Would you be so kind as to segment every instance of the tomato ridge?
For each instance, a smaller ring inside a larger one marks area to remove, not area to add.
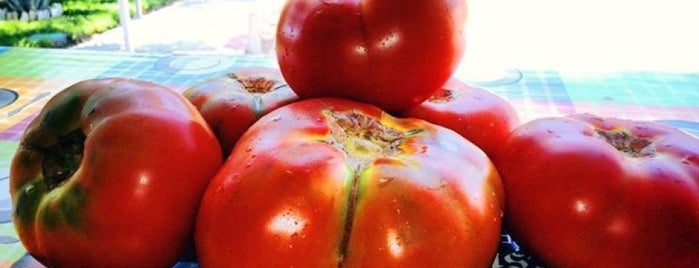
[[[422,129],[402,131],[386,125],[367,115],[355,110],[343,111],[345,112],[331,111],[326,111],[326,115],[329,119],[330,125],[330,134],[326,142],[343,151],[353,164],[355,171],[352,179],[350,193],[347,199],[347,208],[341,241],[339,245],[339,260],[338,267],[343,267],[348,254],[356,207],[359,197],[359,183],[361,175],[368,165],[376,159],[380,157],[392,156],[401,154],[400,144],[408,137],[422,131]]]
[[[356,209],[355,209],[358,197],[358,191],[359,179],[361,172],[357,172],[364,168],[360,166],[356,166],[356,171],[353,178],[350,193],[348,197],[348,202],[346,215],[345,219],[345,223],[343,227],[341,241],[339,245],[339,260],[338,267],[343,267],[344,261],[348,253],[352,228]]]

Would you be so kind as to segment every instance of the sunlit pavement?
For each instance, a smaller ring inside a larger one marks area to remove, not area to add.
[[[272,5],[277,1],[265,0],[261,2],[240,0],[182,0],[165,7],[147,14],[140,18],[132,18],[128,25],[128,42],[131,51],[143,53],[189,54],[217,54],[272,53],[274,28],[281,4]],[[93,36],[90,40],[76,45],[72,49],[85,49],[111,51],[127,51],[124,28],[118,27],[104,33]],[[249,33],[253,33],[252,39]]]

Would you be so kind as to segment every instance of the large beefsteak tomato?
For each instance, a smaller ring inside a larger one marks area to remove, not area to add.
[[[491,159],[496,158],[510,132],[521,124],[517,113],[507,100],[487,89],[471,86],[455,78],[451,78],[448,82],[437,91],[427,100],[420,104],[405,111],[402,116],[418,118],[452,129],[463,136],[483,150]]]
[[[20,238],[29,253],[48,267],[167,267],[173,265],[191,240],[199,201],[210,179],[222,163],[222,155],[217,140],[204,120],[190,103],[179,93],[167,87],[144,81],[117,78],[81,81],[59,92],[51,99],[27,128],[12,161],[10,173],[10,191],[14,205],[13,221]]]
[[[265,114],[279,107],[297,100],[298,98],[285,82],[279,70],[274,68],[258,66],[250,66],[236,69],[224,75],[208,79],[185,90],[182,94],[194,104],[215,133],[221,145],[225,157],[226,158],[242,134],[257,120]]]
[[[488,158],[480,149],[453,131],[418,119],[397,119],[370,105],[342,99],[323,98],[302,100],[277,109],[258,120],[243,136],[207,190],[201,204],[195,232],[196,249],[202,267],[430,267],[486,267],[491,264],[499,244],[503,199],[502,187],[498,174]]]
[[[276,54],[281,71],[292,89],[302,98],[331,96],[344,98],[372,104],[391,112],[403,110],[422,102],[447,81],[459,64],[465,49],[465,26],[467,11],[466,0],[339,0],[335,1],[315,0],[291,0],[286,3],[279,20],[276,36]]]
[[[699,263],[699,138],[660,123],[605,118],[588,114],[534,120],[517,128],[505,144],[506,151],[499,167],[507,195],[506,220],[516,239],[551,267],[692,267]]]

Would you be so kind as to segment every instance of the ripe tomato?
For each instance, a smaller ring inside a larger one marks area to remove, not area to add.
[[[51,99],[27,128],[12,161],[10,173],[10,191],[14,205],[13,220],[20,239],[30,254],[48,267],[168,267],[175,263],[192,236],[198,204],[210,179],[222,163],[222,155],[215,136],[191,104],[177,92],[166,87],[144,81],[115,78],[81,81],[61,91]]]
[[[501,182],[491,162],[481,150],[453,131],[418,119],[400,119],[392,117],[373,106],[342,99],[323,98],[299,101],[280,108],[261,118],[244,135],[207,190],[200,207],[195,234],[197,253],[202,267],[404,267],[408,266],[485,267],[491,264],[499,244],[503,198]]]
[[[290,0],[283,8],[276,34],[276,54],[282,72],[292,89],[302,98],[334,96],[369,103],[392,112],[403,110],[418,104],[426,99],[449,79],[462,57],[465,47],[464,31],[467,12],[466,2],[462,0],[341,0],[335,1],[313,0]]]
[[[420,104],[405,111],[402,116],[418,118],[452,129],[482,149],[491,159],[495,157],[512,130],[519,125],[519,119],[515,110],[505,99],[486,89],[471,86],[453,77],[439,90],[433,94],[431,98]]]
[[[198,110],[213,130],[221,145],[224,155],[227,156],[240,137],[257,119],[275,109],[299,99],[286,83],[278,69],[266,67],[241,67],[225,75],[212,78],[189,88],[182,93]]]
[[[699,263],[699,139],[676,129],[662,124],[600,117],[584,114],[534,120],[517,128],[504,146],[506,150],[500,168],[507,196],[506,219],[516,239],[552,267],[692,267]]]

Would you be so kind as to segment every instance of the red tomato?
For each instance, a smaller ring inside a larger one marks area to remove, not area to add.
[[[517,128],[505,145],[506,150],[500,169],[507,196],[506,219],[516,239],[552,267],[694,267],[699,261],[699,139],[676,129],[662,124],[600,117],[585,114],[534,120]]]
[[[340,0],[336,1],[314,0],[292,0],[287,2],[280,17],[276,37],[276,54],[282,72],[292,89],[302,98],[334,96],[369,103],[392,112],[403,110],[422,102],[447,81],[460,61],[465,48],[465,23],[468,9],[464,0]]]
[[[116,78],[83,81],[66,88],[51,99],[27,128],[12,161],[10,173],[10,191],[14,205],[13,220],[20,239],[30,254],[48,267],[165,267],[174,265],[187,244],[191,242],[197,207],[209,180],[222,164],[221,152],[215,136],[191,104],[177,92],[166,87],[143,81]]]
[[[442,88],[436,92],[426,101],[404,112],[404,116],[422,119],[451,129],[455,131],[482,149],[491,159],[495,157],[512,130],[520,124],[519,119],[515,110],[505,99],[486,89],[471,86],[452,77]]]
[[[261,116],[279,107],[297,100],[298,98],[285,82],[279,70],[266,67],[242,67],[222,76],[209,79],[184,91],[183,95],[193,103],[213,130],[221,145],[224,155],[228,155],[242,134]]]
[[[404,267],[408,266],[487,267],[493,262],[500,236],[503,195],[498,175],[490,161],[481,150],[451,130],[417,119],[400,119],[392,117],[373,106],[342,99],[323,98],[303,100],[280,108],[263,117],[247,131],[207,190],[200,207],[195,234],[196,248],[202,267]]]

